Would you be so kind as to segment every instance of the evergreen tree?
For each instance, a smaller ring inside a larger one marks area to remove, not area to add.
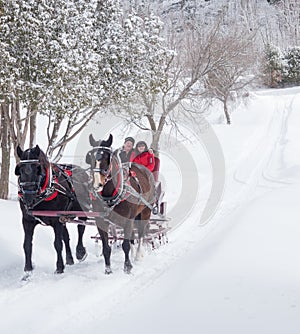
[[[262,70],[264,83],[269,87],[275,88],[276,87],[282,82],[283,76],[283,57],[281,52],[279,48],[269,44],[265,47],[263,62],[263,66]]]
[[[47,153],[51,156],[56,148],[59,157],[67,142],[75,136],[95,114],[116,100],[120,101],[136,91],[150,89],[160,77],[159,62],[165,51],[159,52],[164,43],[159,37],[159,20],[154,17],[140,17],[133,13],[125,18],[117,1],[109,0],[50,0],[46,2],[42,0],[16,0],[3,3],[4,14],[0,23],[1,33],[0,42],[3,47],[1,52],[7,55],[0,69],[3,73],[4,81],[0,83],[0,94],[8,99],[20,101],[27,113],[24,117],[23,135],[20,139],[20,129],[15,131],[14,144],[24,143],[29,122],[37,111],[47,116],[49,123],[46,131],[49,144]],[[11,112],[10,117],[11,121],[16,118]],[[20,126],[20,121],[11,126]]]
[[[154,16],[139,16],[133,12],[127,15],[123,14],[118,1],[112,0],[18,0],[0,1],[0,92],[1,114],[1,135],[8,134],[10,138],[1,138],[2,151],[9,152],[11,139],[14,149],[18,144],[24,146],[30,128],[30,146],[34,143],[36,114],[40,113],[48,117],[48,125],[44,130],[48,139],[48,154],[52,160],[59,160],[67,143],[77,135],[95,114],[104,110],[115,101],[121,102],[135,92],[141,91],[145,92],[153,90],[162,81],[163,71],[160,64],[166,53],[163,40],[159,37],[161,24],[160,20]],[[8,174],[1,175],[1,183],[8,182]],[[6,171],[10,170],[9,165],[2,163]],[[9,156],[2,153],[2,157]]]
[[[300,84],[300,47],[296,46],[292,47],[288,48],[288,49],[284,55],[285,67],[285,74],[284,78],[286,82],[296,84]]]

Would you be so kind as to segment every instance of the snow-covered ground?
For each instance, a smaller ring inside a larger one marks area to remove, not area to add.
[[[300,196],[300,151],[299,131],[300,117],[300,88],[282,90],[269,90],[254,92],[249,103],[233,114],[233,126],[216,125],[212,126],[221,144],[225,160],[226,181],[224,194],[214,216],[204,224],[200,217],[208,196],[211,183],[211,173],[208,162],[203,160],[203,148],[196,146],[192,148],[199,173],[198,177],[199,187],[192,209],[187,212],[182,224],[178,224],[169,234],[169,244],[147,254],[141,262],[135,263],[132,275],[125,275],[122,270],[123,255],[120,249],[114,249],[112,256],[113,275],[105,276],[103,258],[97,256],[99,249],[89,237],[95,233],[95,227],[88,227],[85,236],[85,242],[89,255],[85,262],[68,267],[63,275],[54,275],[55,259],[52,229],[40,226],[35,231],[33,256],[36,267],[31,280],[25,284],[20,283],[24,262],[22,249],[23,235],[17,201],[0,201],[1,222],[0,247],[0,332],[5,334],[54,333],[92,333],[96,332],[115,333],[200,333],[211,334],[228,333],[297,334],[300,329],[300,225],[298,221],[298,203]],[[180,182],[173,174],[170,179],[165,171],[167,194],[171,200]],[[76,226],[69,227],[73,249],[76,243]],[[184,203],[184,195],[176,205],[184,209],[189,203]],[[201,168],[201,160],[206,168]]]

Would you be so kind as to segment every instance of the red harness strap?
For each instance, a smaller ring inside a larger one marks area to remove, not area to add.
[[[72,176],[72,170],[65,168],[64,171],[69,177]]]
[[[119,166],[116,162],[116,168],[118,173],[117,176],[118,176],[117,183],[116,187],[112,195],[112,197],[116,196],[120,188],[121,182],[121,178]]]
[[[49,177],[50,179],[49,173],[50,175],[49,170],[49,168],[47,168],[46,171],[45,182],[41,189],[40,193],[46,192],[45,191],[49,183]],[[54,191],[52,194],[44,199],[46,201],[50,201],[57,197],[58,193],[58,191]],[[56,179],[55,177],[55,182],[58,183],[57,177]]]
[[[45,181],[39,193],[39,195],[41,195],[46,191],[47,187],[49,184],[49,180],[50,176],[49,169],[46,169]],[[46,201],[50,201],[57,197],[58,193],[58,191],[56,190],[47,197],[42,200]],[[18,192],[18,196],[20,199],[23,195],[22,193]],[[58,181],[55,177],[55,182],[58,183]]]

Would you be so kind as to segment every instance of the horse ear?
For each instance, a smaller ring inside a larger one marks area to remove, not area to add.
[[[40,151],[41,151],[38,145],[36,145],[35,149],[34,149],[38,157],[40,155]]]
[[[107,145],[110,147],[111,146],[113,141],[113,137],[111,133],[107,142]]]
[[[98,146],[98,144],[96,140],[94,139],[92,134],[90,134],[89,137],[89,141],[91,146],[94,147]]]
[[[20,159],[23,153],[23,151],[19,145],[17,147],[17,154]]]

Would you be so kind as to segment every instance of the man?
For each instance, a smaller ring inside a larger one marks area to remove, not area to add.
[[[135,154],[133,147],[135,142],[135,141],[133,137],[126,137],[124,143],[123,148],[119,155],[122,163],[129,162],[133,161]]]

